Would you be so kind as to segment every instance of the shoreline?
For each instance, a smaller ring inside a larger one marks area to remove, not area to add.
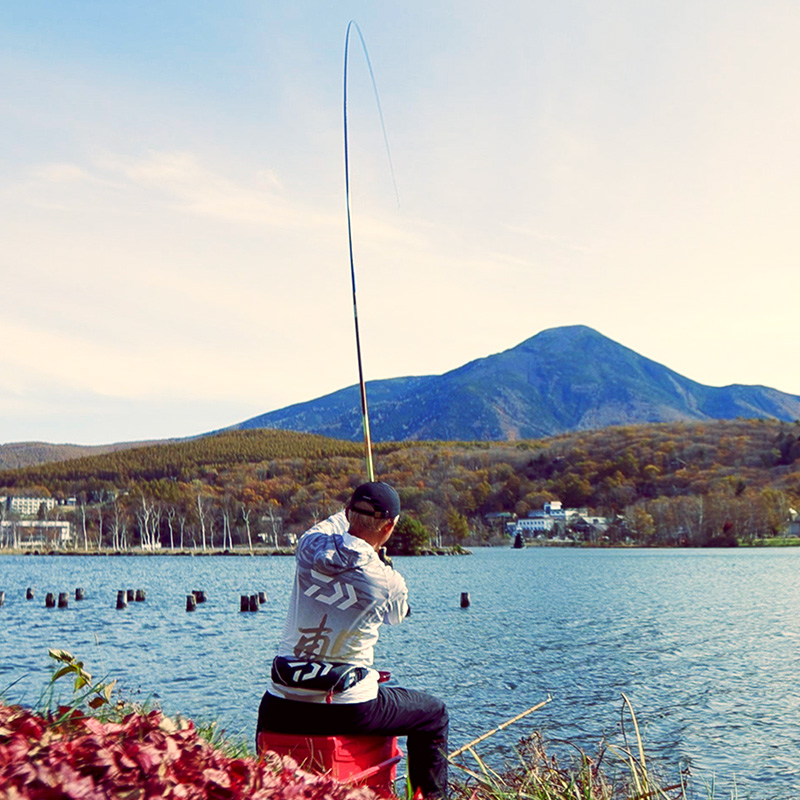
[[[148,550],[128,550],[124,551],[108,549],[70,550],[14,548],[0,548],[0,555],[35,557],[49,556],[64,557],[82,556],[87,557],[155,557],[163,556],[180,557],[284,557],[295,555],[295,548],[281,548],[275,549],[265,548],[237,550],[220,549],[194,550],[178,550],[164,549],[152,551]],[[440,550],[428,550],[415,554],[405,554],[399,557],[449,556],[460,555],[470,555],[471,551],[465,548],[444,548]]]
[[[610,544],[591,544],[583,542],[526,542],[521,549],[508,544],[455,546],[438,549],[429,549],[416,553],[394,554],[390,557],[416,557],[470,555],[471,549],[488,547],[505,548],[521,550],[541,548],[590,549],[606,550],[613,549],[638,550],[701,549],[740,549],[787,548],[800,547],[800,537],[773,537],[752,542],[738,541],[732,545],[676,545],[620,543]],[[0,548],[0,556],[47,556],[70,557],[78,556],[93,557],[155,557],[159,556],[182,557],[279,557],[294,556],[295,548],[262,548],[208,549],[204,550],[196,549],[118,550],[109,548],[65,550],[21,547]]]
[[[154,557],[163,556],[186,557],[207,557],[214,556],[237,557],[253,557],[294,556],[294,549],[257,549],[241,551],[220,550],[216,549],[198,550],[171,550],[167,549],[152,551],[133,550],[125,551],[108,549],[70,550],[14,548],[0,549],[0,555],[31,556],[46,556],[69,557],[79,556],[90,557]]]

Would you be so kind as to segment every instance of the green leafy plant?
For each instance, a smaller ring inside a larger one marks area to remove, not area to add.
[[[104,721],[121,721],[133,713],[146,714],[154,710],[152,702],[136,703],[113,697],[117,681],[95,681],[92,675],[86,668],[84,663],[66,650],[50,649],[48,654],[56,663],[48,688],[48,702],[44,703],[45,709],[51,708],[55,683],[68,677],[73,680],[73,698],[68,705],[59,705],[57,717],[66,718],[80,710]],[[193,726],[198,736],[206,741],[216,750],[232,758],[251,757],[251,749],[242,737],[232,737],[220,726],[218,720],[194,720]]]
[[[112,704],[112,694],[116,685],[117,681],[113,680],[109,682],[93,682],[93,676],[84,668],[84,662],[77,660],[72,654],[65,650],[55,649],[49,649],[48,654],[58,665],[52,675],[50,681],[50,688],[54,685],[56,681],[68,676],[73,679],[73,691],[75,695],[72,707],[78,707],[84,703],[92,710],[97,710],[104,706],[113,707],[118,709],[126,705],[120,700]]]

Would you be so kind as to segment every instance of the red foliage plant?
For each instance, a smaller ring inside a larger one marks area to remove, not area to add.
[[[0,800],[154,800],[159,797],[180,800],[339,800],[376,800],[372,789],[347,786],[326,775],[314,775],[301,771],[292,759],[268,752],[263,759],[228,757],[199,736],[191,722],[173,720],[156,711],[145,713],[132,712],[120,722],[104,722],[76,711],[51,721],[20,707],[0,704]]]

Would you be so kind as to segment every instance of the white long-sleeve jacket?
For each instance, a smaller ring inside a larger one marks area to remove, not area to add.
[[[324,692],[286,686],[272,682],[271,692],[289,699],[319,702],[350,703],[373,699],[377,695],[378,673],[372,668],[374,644],[378,641],[380,624],[400,624],[408,612],[406,583],[400,574],[382,562],[372,546],[363,540],[348,533],[349,524],[343,511],[310,528],[299,540],[296,555],[296,569],[287,621],[278,650],[278,656],[305,661],[349,664],[369,668],[368,674],[354,686],[332,696]]]

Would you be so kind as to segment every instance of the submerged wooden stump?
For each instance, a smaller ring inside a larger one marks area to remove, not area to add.
[[[48,608],[54,608],[56,604],[56,600],[54,594],[51,592],[47,592],[45,599],[45,606]]]
[[[5,602],[5,598],[6,594],[5,591],[0,591],[0,606],[3,606]]]
[[[460,604],[462,608],[466,608],[470,606],[470,596],[468,592],[461,592],[461,599]]]
[[[198,604],[201,603],[206,602],[206,599],[204,590],[193,590],[192,592]]]
[[[257,612],[259,608],[258,597],[256,594],[249,596],[249,612]]]
[[[267,597],[266,592],[259,592],[258,595],[258,600],[259,604],[263,604],[267,602]]]
[[[85,599],[85,589],[83,588],[76,588],[75,591],[75,599],[76,601],[80,601]]]
[[[196,599],[194,594],[188,594],[186,598],[186,612],[196,611]]]
[[[137,602],[144,602],[146,599],[146,595],[145,590],[141,589],[136,589],[134,601]]]
[[[58,608],[68,608],[68,596],[67,592],[60,592],[58,599]]]
[[[26,599],[29,600],[34,599],[34,590],[31,586],[26,589]]]
[[[116,609],[123,609],[127,607],[127,592],[124,590],[119,590],[117,594],[117,598]]]
[[[126,592],[127,598],[127,602],[134,602],[134,590],[130,589],[129,588]]]
[[[249,612],[249,597],[246,595],[240,595],[240,612]]]

